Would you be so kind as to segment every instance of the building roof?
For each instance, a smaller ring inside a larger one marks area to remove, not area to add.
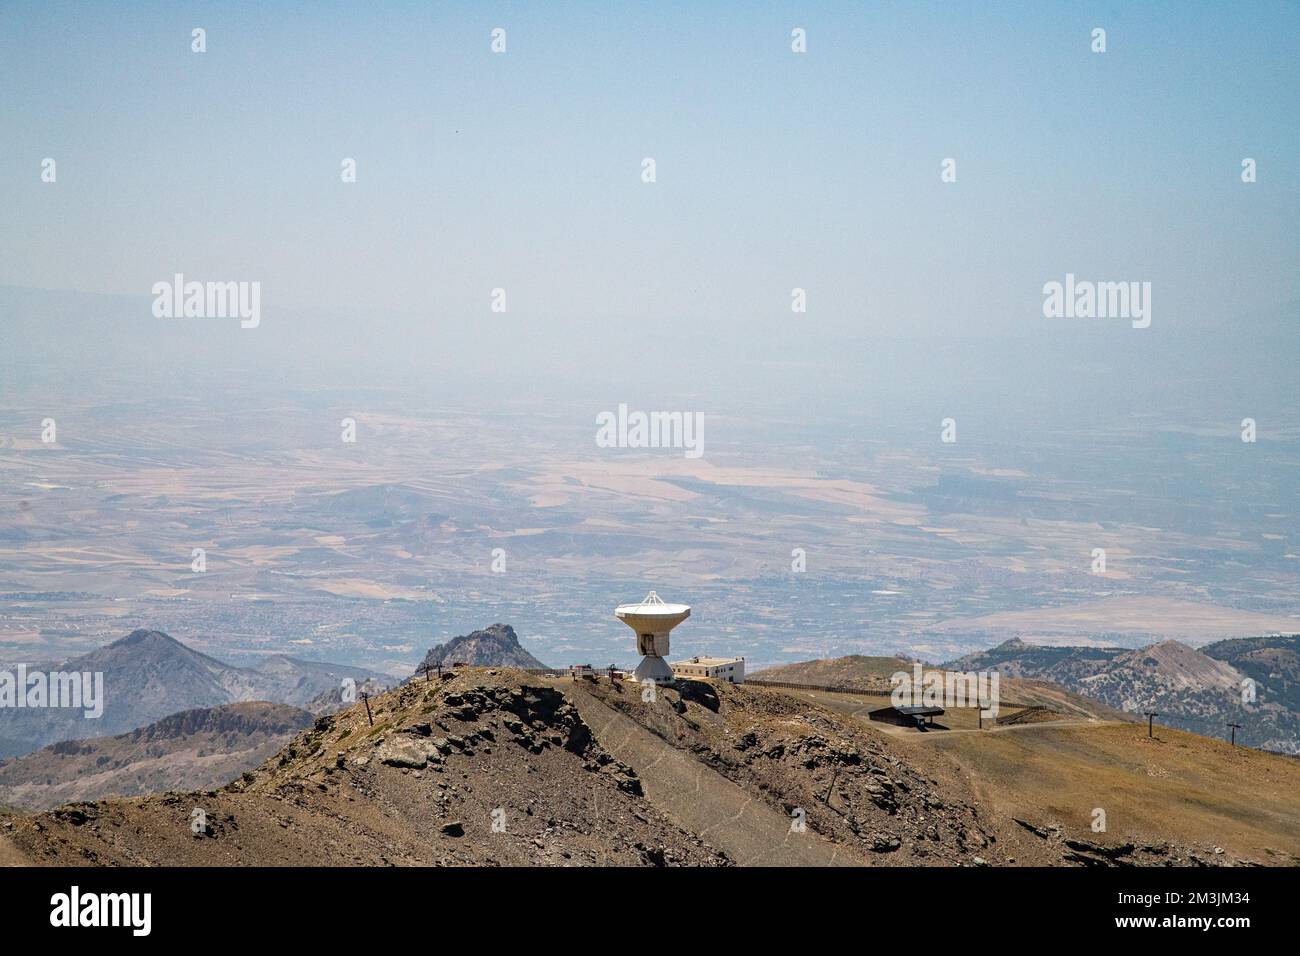
[[[906,716],[937,716],[945,713],[943,708],[935,706],[909,706],[894,707],[897,712]]]
[[[689,665],[712,666],[743,663],[743,658],[717,658],[700,656],[686,660],[674,662],[672,666],[685,666]]]

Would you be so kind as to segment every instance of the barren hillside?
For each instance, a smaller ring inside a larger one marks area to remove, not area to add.
[[[885,656],[848,655],[843,657],[812,660],[780,665],[749,674],[752,679],[844,687],[874,691],[890,691],[890,675],[900,671],[911,673],[912,662],[901,658]]]
[[[262,702],[251,702],[180,712],[140,729],[122,735],[61,742],[0,764],[0,802],[29,809],[45,809],[72,801],[217,787],[256,767],[275,754],[299,732],[312,723],[312,715],[293,707]]]
[[[1284,818],[1300,819],[1300,765],[1281,757],[1221,747],[1190,735],[1179,736],[1176,764],[1142,756],[1134,725],[1037,725],[915,734],[888,733],[856,712],[774,689],[695,682],[659,688],[651,700],[640,685],[532,677],[507,669],[462,668],[429,681],[421,679],[370,700],[371,725],[364,702],[319,721],[261,767],[220,790],[78,804],[35,815],[0,819],[0,860],[15,863],[279,865],[745,865],[1223,864],[1290,861],[1300,850],[1300,836]],[[1113,807],[1108,833],[1077,832],[1077,803]],[[1220,789],[1246,824],[1228,827],[1209,795]],[[1249,781],[1268,781],[1266,796],[1254,808],[1246,798]],[[1113,753],[1118,770],[1107,776],[1101,755]],[[1052,804],[1057,792],[1070,806]]]
[[[560,691],[529,681],[517,672],[462,669],[440,681],[417,681],[369,701],[375,725],[369,723],[364,702],[317,722],[273,759],[220,790],[78,804],[0,823],[0,858],[15,862],[63,864],[209,865],[561,865],[726,864],[727,858],[700,836],[686,832],[645,798],[638,777],[603,748]]]

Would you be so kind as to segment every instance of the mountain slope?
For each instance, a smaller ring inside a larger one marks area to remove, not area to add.
[[[487,628],[454,638],[450,641],[432,648],[426,654],[417,673],[426,668],[439,666],[446,668],[460,662],[473,666],[503,666],[527,669],[546,667],[543,663],[522,648],[513,627],[497,623]]]
[[[1201,647],[1202,653],[1226,664],[1255,682],[1256,704],[1261,717],[1250,729],[1255,746],[1294,754],[1300,751],[1296,744],[1300,739],[1300,635],[1279,635],[1275,636],[1225,640]]]
[[[1003,674],[1053,681],[1077,693],[1134,714],[1156,710],[1161,723],[1218,739],[1228,736],[1227,725],[1231,721],[1242,725],[1236,736],[1241,744],[1300,754],[1300,716],[1295,679],[1295,638],[1265,638],[1217,643],[1213,655],[1170,640],[1138,649],[1078,647],[1041,647],[1013,639],[987,651],[965,656],[947,666],[958,669],[997,669]],[[1243,685],[1249,675],[1256,679],[1257,702],[1243,701]]]
[[[534,677],[509,669],[462,668],[431,681],[414,681],[370,700],[373,726],[362,704],[321,720],[260,767],[220,790],[75,804],[35,815],[0,818],[0,859],[30,864],[211,865],[716,865],[754,863],[881,865],[1153,865],[1286,863],[1300,857],[1300,762],[1168,730],[1143,745],[1145,727],[1126,724],[1034,725],[996,730],[890,736],[861,715],[833,710],[796,692],[696,681],[661,688],[648,700],[637,685]],[[1112,808],[1108,832],[1091,833],[1089,812],[1096,806]]]
[[[911,673],[912,662],[901,658],[885,656],[848,655],[843,657],[813,660],[775,666],[747,675],[751,679],[843,687],[863,690],[888,692],[891,688],[890,675],[900,671]]]
[[[271,657],[254,668],[235,667],[196,651],[162,632],[139,629],[113,643],[63,663],[30,667],[28,672],[43,671],[103,673],[103,709],[100,718],[86,718],[83,710],[48,707],[35,709],[0,708],[0,758],[28,753],[52,742],[114,735],[145,726],[167,716],[184,710],[212,708],[235,702],[261,700],[301,707],[349,677],[359,682],[373,676],[363,669],[341,665],[306,662],[282,656]]]
[[[22,757],[0,763],[0,803],[28,809],[50,808],[66,802],[98,799],[112,795],[127,796],[171,790],[205,789],[223,784],[252,769],[280,750],[293,736],[313,723],[312,715],[298,708],[262,702],[248,702],[176,713],[146,727],[117,736],[61,742]]]
[[[341,684],[319,694],[306,704],[304,709],[314,716],[319,717],[335,713],[352,705],[361,699],[361,695],[376,696],[383,693],[391,687],[391,682],[371,678],[356,683],[346,689]]]
[[[362,668],[339,664],[305,660],[284,655],[272,655],[259,661],[255,668],[257,690],[264,698],[306,709],[312,701],[322,694],[341,690],[344,681],[350,679],[358,685],[381,686],[386,687],[391,683]]]
[[[646,799],[638,776],[606,751],[560,689],[530,681],[516,671],[461,669],[442,680],[412,682],[369,701],[373,727],[362,704],[321,720],[258,769],[216,791],[78,804],[33,816],[0,820],[0,857],[40,864],[210,865],[724,865],[729,860],[699,836],[687,832]],[[194,809],[203,811],[199,836],[191,831]]]
[[[893,688],[890,679],[898,671],[912,674],[913,662],[898,657],[876,657],[850,655],[844,657],[801,662],[769,668],[749,675],[751,679],[840,687],[876,694],[889,694]],[[1126,718],[1123,713],[1100,702],[1073,692],[1051,681],[1012,677],[1008,671],[1001,671],[999,694],[1002,700],[1019,704],[1046,707],[1065,717],[1082,717],[1110,720]],[[954,665],[950,669],[971,669]]]
[[[1109,723],[1092,726],[1040,724],[988,734],[960,733],[918,735],[898,741],[911,764],[941,780],[951,778],[972,781],[982,813],[997,819],[1024,821],[1018,841],[1023,847],[1060,848],[1069,862],[1092,866],[1145,862],[1155,865],[1254,862],[1288,866],[1300,864],[1300,761],[1157,725],[1149,739],[1145,723]],[[1104,832],[1093,832],[1094,821],[1104,822]]]

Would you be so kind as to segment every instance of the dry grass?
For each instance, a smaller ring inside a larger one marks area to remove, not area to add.
[[[937,775],[956,774],[974,780],[983,802],[1002,815],[1061,826],[1068,837],[1107,843],[1169,841],[1187,845],[1220,846],[1239,856],[1272,863],[1300,864],[1300,761],[1158,726],[1154,739],[1148,739],[1145,725],[1106,723],[1093,726],[1055,726],[1047,724],[986,734],[929,734],[923,741],[900,739],[910,758]],[[1094,807],[1106,811],[1107,832],[1091,831]]]

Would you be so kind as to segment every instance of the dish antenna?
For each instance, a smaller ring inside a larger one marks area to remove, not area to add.
[[[637,633],[637,651],[644,656],[634,671],[633,679],[639,681],[650,679],[658,683],[672,681],[675,677],[665,658],[669,652],[669,635],[672,629],[689,617],[691,610],[687,605],[665,603],[652,589],[640,603],[620,605],[615,610],[615,615]]]

